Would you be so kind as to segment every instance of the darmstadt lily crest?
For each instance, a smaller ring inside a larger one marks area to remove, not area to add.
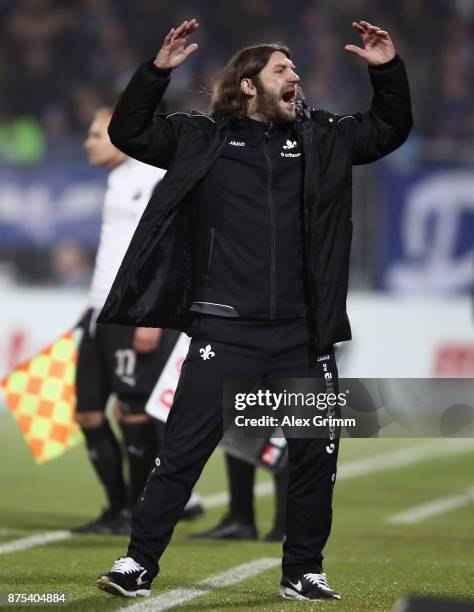
[[[207,360],[215,356],[215,354],[212,350],[212,348],[210,344],[208,344],[205,348],[201,348],[200,351],[201,356],[203,360]]]

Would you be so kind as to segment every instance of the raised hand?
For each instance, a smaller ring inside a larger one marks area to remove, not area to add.
[[[349,44],[344,47],[347,51],[354,53],[362,58],[372,65],[377,65],[385,63],[389,61],[395,57],[396,51],[393,43],[388,33],[384,30],[365,21],[351,23],[353,28],[361,38],[364,48]]]
[[[160,69],[167,70],[175,68],[181,64],[186,58],[198,48],[196,42],[185,47],[188,37],[198,29],[199,25],[195,18],[189,21],[185,21],[177,28],[172,28],[166,36],[162,46],[153,63]]]

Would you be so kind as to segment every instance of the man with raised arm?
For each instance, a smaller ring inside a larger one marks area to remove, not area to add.
[[[404,67],[387,32],[364,21],[352,24],[364,47],[345,46],[368,63],[374,94],[370,110],[345,117],[307,107],[302,100],[298,76],[288,48],[279,44],[260,44],[239,50],[216,80],[209,115],[196,112],[175,112],[165,117],[155,113],[173,72],[198,46],[186,42],[199,26],[194,18],[169,31],[156,58],[139,67],[117,105],[108,130],[113,143],[128,155],[168,170],[145,210],[101,314],[100,322],[186,330],[192,337],[166,428],[166,439],[135,508],[128,552],[96,581],[101,589],[126,596],[148,595],[162,555],[194,485],[223,434],[222,383],[225,378],[265,378],[292,377],[329,379],[337,389],[337,372],[332,345],[351,338],[346,306],[351,235],[351,166],[377,160],[403,144],[412,125],[409,90]],[[322,566],[322,551],[330,533],[339,439],[330,430],[324,439],[288,438],[290,473],[280,596],[296,599],[341,599],[329,585]]]

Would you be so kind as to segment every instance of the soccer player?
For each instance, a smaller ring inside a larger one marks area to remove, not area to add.
[[[155,117],[155,110],[175,70],[199,46],[186,43],[199,26],[194,18],[170,30],[155,59],[143,64],[135,73],[116,107],[109,129],[112,142],[129,156],[169,169],[144,213],[101,314],[100,322],[184,328],[193,336],[167,424],[164,444],[134,512],[128,553],[97,579],[98,587],[125,596],[148,595],[159,568],[158,563],[196,480],[223,434],[222,383],[224,378],[307,377],[337,381],[333,343],[351,339],[346,307],[351,232],[351,166],[374,161],[398,148],[407,139],[412,123],[409,90],[404,66],[387,32],[367,22],[352,23],[364,46],[345,46],[368,63],[374,97],[368,112],[344,116],[307,108],[300,99],[298,74],[287,47],[277,44],[260,44],[237,51],[216,82],[209,115],[190,112]],[[296,599],[340,599],[340,595],[330,587],[322,566],[323,550],[331,529],[333,492],[339,441],[329,431],[327,439],[288,438],[290,475],[280,595]]]
[[[112,112],[110,108],[102,108],[97,111],[84,144],[90,164],[104,167],[109,171],[103,211],[100,239],[89,296],[89,307],[84,322],[84,332],[79,351],[76,380],[77,404],[76,418],[85,436],[89,457],[105,490],[109,506],[98,518],[75,529],[75,533],[130,534],[130,509],[142,491],[157,450],[157,434],[150,417],[144,411],[146,402],[178,336],[178,332],[156,328],[112,326],[97,324],[96,318],[103,305],[137,224],[154,188],[164,175],[165,171],[129,158],[111,143],[107,131]],[[115,435],[104,413],[108,399],[113,392],[118,398],[116,413],[124,439],[129,464],[130,480],[130,492],[126,487],[122,467],[122,453]]]

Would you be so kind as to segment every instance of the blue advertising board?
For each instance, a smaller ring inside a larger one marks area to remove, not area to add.
[[[385,196],[386,208],[381,230],[379,246],[380,261],[378,281],[379,288],[400,293],[462,293],[470,291],[473,285],[474,259],[474,173],[468,167],[431,165],[417,166],[406,168],[386,164],[378,166]]]
[[[56,240],[73,239],[85,246],[96,247],[99,237],[101,214],[106,181],[106,172],[102,169],[90,167],[86,162],[45,162],[39,166],[25,167],[6,165],[0,165],[0,248],[33,246],[38,247],[53,245]]]

